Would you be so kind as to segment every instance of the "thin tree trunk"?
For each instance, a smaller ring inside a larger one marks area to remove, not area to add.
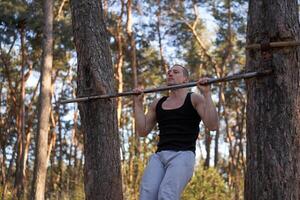
[[[51,134],[49,141],[50,140],[47,148],[47,152],[46,163],[48,163],[50,159],[51,155],[52,149],[55,148],[56,134],[56,133],[54,130]]]
[[[300,49],[293,47],[272,49],[273,57],[271,66],[274,70],[274,75],[263,78],[250,80],[247,82],[248,94],[247,117],[247,168],[245,184],[245,200],[300,200],[300,108]],[[265,0],[259,1],[250,0],[249,5],[247,35],[247,44],[275,41],[300,41],[299,13],[297,0],[281,1],[283,0]],[[247,54],[246,70],[258,70],[268,67],[265,63],[260,63],[262,60],[261,52],[257,50],[249,50]]]
[[[138,87],[137,63],[136,52],[136,45],[134,36],[132,28],[133,28],[132,15],[132,0],[128,0],[127,3],[127,27],[126,29],[130,46],[130,61],[132,69],[133,75],[132,73],[133,85],[134,88]],[[138,162],[140,155],[141,144],[140,143],[139,137],[137,134],[136,126],[136,122],[134,118],[132,118],[133,128],[132,133],[133,131],[133,143],[130,144],[133,145],[133,149],[134,151],[132,152],[133,158],[132,156],[133,162],[133,168],[131,172],[132,180],[131,184],[132,184],[131,188],[133,189],[133,195],[135,199],[137,199],[138,191],[137,186],[138,182],[137,177],[138,179],[138,173],[140,173]],[[135,109],[133,109],[133,117],[134,115]],[[134,107],[135,105],[135,101],[133,105]]]
[[[6,162],[5,164],[6,160],[6,152],[5,148],[6,148],[5,146],[1,146],[2,155],[0,155],[1,167],[1,178],[2,176],[1,184],[2,186],[7,185],[5,184],[6,182]],[[2,191],[2,194],[6,192],[6,191],[3,190],[5,189],[3,186]],[[3,200],[5,195],[5,193],[2,197]]]
[[[240,113],[240,117],[241,119],[239,121],[238,132],[240,133],[239,138],[239,151],[241,162],[242,168],[242,172],[244,175],[246,171],[245,156],[245,149],[244,151],[245,137],[244,130],[246,118],[246,101],[244,97],[239,93],[239,97],[241,104]]]
[[[233,165],[234,160],[233,147],[233,140],[232,131],[230,130],[230,126],[228,117],[228,113],[226,109],[226,107],[224,107],[223,112],[224,120],[225,122],[226,138],[229,144],[228,150],[229,149],[228,165],[227,169],[228,171],[227,173],[229,174],[228,179],[228,183],[231,188],[233,184]],[[225,99],[224,97],[224,101],[225,103]]]
[[[209,168],[210,164],[210,159],[211,157],[210,152],[212,136],[211,137],[210,132],[206,127],[205,130],[205,145],[206,153],[206,157],[204,165],[205,168]]]
[[[161,68],[165,73],[166,74],[167,74],[168,68],[167,63],[166,65],[165,60],[163,54],[162,38],[161,33],[161,0],[157,0],[158,9],[156,14],[157,18],[156,29],[157,27],[158,40],[159,44],[160,60]]]
[[[130,55],[131,61],[130,59],[133,75],[133,86],[134,88],[138,86],[137,68],[136,52],[136,48],[134,35],[132,29],[133,24],[132,23],[132,0],[128,0],[127,3],[127,32],[128,38],[130,45]]]
[[[220,133],[220,129],[219,127],[216,131],[215,139],[214,154],[214,167],[217,167],[219,158],[219,139]],[[221,83],[219,87],[219,92],[218,97],[219,95],[218,111],[218,115],[219,117],[221,113],[221,109],[223,104],[222,97],[223,93],[224,83]]]
[[[28,159],[28,155],[29,149],[31,138],[31,133],[30,131],[25,133],[26,136],[24,144],[22,159],[23,167],[22,165],[23,183],[23,192],[25,193],[20,195],[27,196],[29,195],[28,190],[28,185],[27,187],[28,181],[26,178],[26,172]],[[29,124],[28,123],[28,127],[29,129],[33,126]]]
[[[226,75],[225,67],[229,65],[230,65],[232,58],[232,54],[233,46],[232,41],[233,43],[232,32],[232,21],[231,0],[226,0],[225,5],[226,3],[227,15],[227,36],[225,53],[222,57],[222,61],[219,67],[218,73],[220,76],[221,77]],[[218,161],[218,149],[219,137],[220,131],[218,130],[216,131],[215,144],[215,154],[214,165],[216,168]],[[218,108],[219,109],[221,109],[223,103],[224,106],[225,101],[224,97],[224,93],[225,83],[222,83],[220,86],[219,97],[220,104]],[[218,111],[220,115],[220,111],[218,109]]]
[[[63,14],[63,8],[67,1],[68,0],[62,0],[62,1],[59,7],[56,17],[55,17],[58,21],[63,18],[62,12]]]
[[[63,188],[63,180],[64,182],[63,175],[63,143],[62,128],[61,115],[58,107],[58,133],[59,151],[58,164],[59,170],[58,177],[59,175],[58,186],[58,199],[60,199],[62,198]]]
[[[72,141],[69,148],[69,152],[68,161],[67,170],[66,170],[68,174],[68,194],[69,198],[72,198],[72,193],[74,182],[73,184],[72,178],[73,180],[72,165],[72,160],[73,148],[74,146]]]
[[[41,71],[41,80],[39,100],[38,125],[37,135],[36,140],[36,154],[34,170],[34,175],[32,184],[31,199],[42,200],[45,198],[45,189],[47,170],[48,135],[49,129],[49,124],[51,105],[51,91],[52,87],[51,74],[53,58],[53,52],[52,54],[53,44],[53,0],[45,0],[43,5],[44,15],[44,24],[43,31],[44,35],[43,46],[43,63]]]
[[[24,152],[26,139],[25,138],[25,101],[24,103],[25,95],[25,48],[24,44],[25,40],[24,32],[25,26],[24,22],[20,22],[19,26],[20,26],[21,49],[21,66],[22,64],[21,73],[21,93],[19,103],[20,106],[18,120],[18,147],[17,162],[16,169],[15,182],[15,186],[14,186],[16,191],[17,199],[22,199],[23,192],[24,188],[24,179],[25,175],[24,162]]]
[[[13,169],[13,164],[16,156],[15,155],[17,151],[17,142],[14,144],[12,156],[10,162],[9,161],[9,166],[7,170],[6,181],[4,182],[2,196],[2,200],[5,200],[7,189],[9,183],[8,183],[10,179],[9,179],[12,173]]]
[[[5,98],[6,104],[6,109],[11,111],[8,114],[8,118],[3,121],[4,130],[8,130],[10,127],[9,123],[5,123],[8,119],[8,121],[14,119],[18,122],[18,120],[17,115],[18,117],[17,111],[16,113],[17,101],[15,95],[16,88],[13,87],[11,79],[11,73],[9,69],[9,62],[4,54],[0,54],[2,62],[3,62],[4,66],[4,70],[3,83],[4,81],[4,76],[7,80],[8,84],[6,99]],[[3,200],[7,197],[6,196],[8,189],[9,182],[15,180],[15,177],[10,178],[13,173],[13,169],[14,163],[17,163],[16,158],[15,159],[18,149],[18,144],[20,140],[16,139],[18,140],[12,145],[12,155],[9,164],[8,168],[5,172],[4,170],[5,176],[5,181],[3,181],[1,198]],[[4,149],[7,145],[7,143],[6,142],[2,145]],[[16,130],[18,131],[18,124],[17,122],[17,126]],[[15,40],[11,46],[12,49]],[[5,142],[7,138],[5,136],[4,140]],[[1,96],[2,98],[2,94],[1,92]],[[19,133],[17,136],[18,137]],[[12,193],[14,192],[13,190]]]
[[[77,133],[78,131],[78,112],[74,112],[73,118],[74,124],[74,126],[72,132],[72,141],[74,144],[74,158],[73,156],[74,162],[74,169],[77,170],[78,162],[77,164],[77,160],[78,144],[79,144],[78,139],[76,134],[79,134]],[[78,177],[79,176],[74,176],[75,183],[76,185],[76,181]]]
[[[54,115],[54,110],[55,110],[58,108],[56,107],[51,110],[50,117],[52,132],[51,130],[51,135],[48,141],[49,143],[48,145],[47,162],[51,163],[48,170],[50,171],[49,178],[50,181],[49,182],[46,192],[48,194],[50,193],[51,198],[53,198],[58,195],[56,195],[57,187],[56,180],[56,172],[55,168],[56,168],[55,164],[56,146],[56,139],[57,135],[55,127],[56,127],[57,121],[56,117]]]
[[[79,104],[79,108],[84,135],[84,144],[85,166],[84,170],[85,196],[86,200],[94,200],[98,199],[109,200],[122,200],[122,186],[120,164],[120,147],[117,126],[117,122],[116,103],[114,99],[108,99],[104,100],[98,100],[85,103]],[[109,47],[107,30],[106,29],[103,16],[102,2],[95,0],[86,1],[72,0],[71,5],[73,29],[78,62],[78,86],[77,95],[89,95],[92,93],[104,94],[114,92],[113,71],[112,62]]]
[[[116,32],[117,50],[118,50],[117,57],[117,61],[116,65],[117,71],[118,89],[118,93],[124,92],[123,91],[123,77],[122,68],[124,63],[123,46],[122,26],[122,20],[124,9],[124,1],[122,0],[121,3],[121,13],[117,20],[117,28]],[[118,98],[117,101],[117,111],[118,127],[121,127],[121,123],[122,105],[122,98]]]

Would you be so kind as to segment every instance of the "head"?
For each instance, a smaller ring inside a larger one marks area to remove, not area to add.
[[[189,78],[189,73],[187,69],[181,65],[177,64],[175,64],[168,70],[167,75],[167,85],[171,85],[180,84],[188,82]]]

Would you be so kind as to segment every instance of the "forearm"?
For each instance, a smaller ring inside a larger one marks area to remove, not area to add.
[[[135,113],[134,111],[135,118],[136,124],[135,122],[137,132],[139,136],[145,136],[147,135],[146,126],[146,115],[145,115],[143,107],[142,102],[140,102],[136,100],[135,103],[134,108],[135,106]]]
[[[206,125],[208,129],[212,130],[216,130],[218,129],[219,121],[218,116],[215,105],[214,104],[212,100],[210,92],[205,94],[204,93],[205,105],[205,113],[204,113],[206,121]]]

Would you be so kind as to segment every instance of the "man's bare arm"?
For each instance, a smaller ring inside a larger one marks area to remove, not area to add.
[[[215,105],[214,104],[211,97],[211,90],[209,85],[201,85],[205,83],[210,79],[206,77],[203,78],[200,78],[197,85],[198,88],[201,92],[201,94],[193,94],[192,97],[192,102],[194,106],[198,113],[201,117],[205,126],[210,130],[217,130],[219,125],[219,121],[218,116]]]
[[[207,96],[197,94],[193,94],[192,97],[192,101],[194,106],[198,113],[201,117],[205,126],[210,130],[213,131],[213,130],[217,130],[218,128],[219,121],[216,109],[214,104],[211,98],[211,95],[207,95]]]
[[[148,111],[145,115],[143,107],[143,103],[140,97],[134,97],[135,99],[135,114],[136,126],[138,134],[141,137],[146,137],[151,131],[155,125],[156,123],[156,114],[155,110],[158,99],[154,100],[149,107]]]

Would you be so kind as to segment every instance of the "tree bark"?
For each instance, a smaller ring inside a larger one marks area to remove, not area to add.
[[[85,198],[88,200],[102,199],[107,200],[120,200],[123,198],[122,191],[121,173],[120,164],[120,147],[117,126],[116,103],[114,99],[105,99],[80,103],[79,108],[84,135],[84,143],[85,165],[84,170]],[[109,40],[103,16],[102,2],[96,0],[86,1],[72,0],[71,4],[72,20],[74,36],[78,62],[78,85],[77,96],[83,96],[95,94],[104,94],[114,92],[113,69],[109,46]]]
[[[212,137],[209,130],[206,127],[205,130],[205,142],[206,156],[204,164],[204,168],[208,169],[210,165],[210,160],[211,156],[210,151],[211,153],[211,143]]]
[[[19,103],[18,124],[17,122],[18,130],[18,149],[17,156],[16,169],[15,182],[15,186],[14,184],[17,199],[22,199],[23,192],[25,183],[24,180],[25,175],[25,171],[23,159],[24,159],[25,141],[25,101],[24,103],[25,95],[25,47],[25,37],[24,33],[25,29],[25,25],[24,21],[19,23],[20,28],[21,52],[21,66],[22,64],[21,73],[21,87]]]
[[[156,14],[157,20],[156,25],[156,29],[158,37],[159,48],[159,52],[160,60],[161,70],[167,74],[168,70],[168,66],[166,62],[165,61],[163,53],[162,37],[161,30],[161,22],[162,24],[161,15],[161,9],[162,11],[161,4],[161,0],[157,0],[157,4],[158,6]]]
[[[1,146],[1,149],[2,155],[0,155],[1,167],[1,182],[0,182],[2,186],[2,199],[4,199],[6,190],[6,163],[5,165],[6,159],[6,153],[5,146]]]
[[[220,129],[219,127],[216,131],[215,139],[214,154],[214,167],[216,168],[218,166],[219,156],[219,141],[220,133]],[[219,97],[218,107],[217,108],[218,116],[222,116],[220,115],[221,113],[221,109],[224,103],[222,100],[222,96],[224,95],[224,85],[226,84],[222,83],[221,83],[219,87],[218,97]]]
[[[274,74],[271,76],[250,80],[247,84],[248,93],[247,118],[247,168],[245,184],[245,200],[252,200],[270,199],[275,200],[300,200],[300,100],[300,49],[295,47],[271,49]],[[249,4],[247,38],[247,44],[259,43],[263,41],[299,41],[300,35],[298,5],[296,0],[283,1],[281,0],[269,0],[255,1],[251,0]],[[257,50],[251,50],[247,52],[246,70],[260,70],[266,66],[260,63],[262,59],[261,52]]]
[[[123,91],[124,86],[123,79],[123,74],[122,70],[124,62],[123,44],[124,40],[122,30],[122,19],[124,11],[124,1],[122,0],[121,3],[121,12],[117,19],[116,34],[115,36],[117,48],[117,57],[116,66],[118,85],[118,93],[124,92]],[[117,101],[117,111],[118,127],[121,127],[121,121],[122,107],[123,101],[122,103],[122,98],[118,98]]]
[[[132,167],[133,167],[130,175],[132,178],[131,184],[132,192],[134,198],[137,199],[138,195],[138,173],[141,173],[139,169],[138,161],[140,157],[141,151],[140,153],[141,145],[138,134],[137,134],[135,117],[132,117],[132,121],[131,119],[133,125],[132,129],[133,137],[132,144],[131,142],[132,147],[130,153],[131,154],[130,159],[134,159],[132,161]],[[127,19],[126,30],[128,37],[128,41],[130,45],[130,65],[131,63],[132,72],[133,88],[137,88],[138,86],[138,78],[137,61],[136,48],[136,44],[133,30],[132,9],[132,0],[128,0],[127,3]],[[133,108],[136,104],[134,98]],[[135,109],[133,109],[133,116],[135,115]]]
[[[133,25],[132,18],[132,0],[128,0],[127,3],[127,25],[126,29],[130,46],[130,57],[131,57],[130,61],[132,69],[133,86],[134,88],[138,86],[137,68],[136,50],[136,45],[134,35],[132,29]]]
[[[43,5],[44,17],[44,23],[43,32],[44,36],[43,45],[43,63],[41,71],[41,80],[39,101],[38,124],[36,150],[36,154],[34,170],[34,175],[32,185],[31,199],[43,200],[45,197],[45,189],[47,170],[47,155],[49,123],[51,107],[51,89],[52,87],[51,74],[53,58],[53,0],[45,0]]]
[[[9,183],[9,179],[11,175],[13,172],[13,164],[15,160],[15,155],[17,151],[17,140],[13,146],[13,152],[11,158],[10,162],[9,160],[9,165],[7,170],[6,171],[6,180],[3,184],[2,196],[2,200],[5,200],[6,196],[6,194],[8,187]]]

